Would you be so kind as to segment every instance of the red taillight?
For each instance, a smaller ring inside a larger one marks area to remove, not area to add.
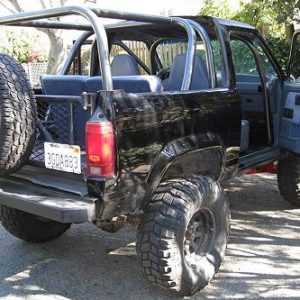
[[[106,121],[104,122],[95,123],[89,122],[86,125],[86,150],[87,170],[88,176],[113,176],[115,171],[115,153],[114,132],[113,127],[111,122]]]

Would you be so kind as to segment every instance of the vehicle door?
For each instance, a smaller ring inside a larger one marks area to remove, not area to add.
[[[280,132],[280,137],[279,142],[280,146],[297,154],[300,154],[300,31],[296,31],[293,37],[292,41],[289,61],[287,73],[287,77],[283,85],[282,102],[282,116]]]

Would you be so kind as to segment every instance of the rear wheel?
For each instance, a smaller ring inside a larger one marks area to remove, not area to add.
[[[65,224],[57,222],[44,218],[33,215],[19,210],[2,205],[0,214],[3,227],[10,233],[16,237],[25,241],[35,243],[40,243],[49,241],[55,239],[61,235],[70,228],[70,224]]]
[[[219,268],[225,252],[229,231],[230,214],[224,193],[217,182],[205,177],[191,177],[191,178],[166,181],[159,186],[144,215],[138,230],[137,243],[138,259],[146,276],[149,281],[167,290],[183,295],[190,295],[207,285]]]
[[[277,173],[278,186],[280,193],[285,200],[294,205],[300,207],[300,157],[293,155],[291,155],[279,161],[278,166],[278,175]]]

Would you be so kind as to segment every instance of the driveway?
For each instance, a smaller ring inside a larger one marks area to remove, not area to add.
[[[55,241],[40,245],[27,244],[11,236],[0,226],[0,299],[28,299],[32,300],[57,299],[83,299],[87,300],[98,299],[172,299],[169,295],[153,287],[146,281],[137,265],[134,245],[135,231],[128,227],[115,234],[106,233],[89,224],[73,226],[65,235]],[[278,193],[275,176],[267,174],[240,177],[228,183],[226,187],[232,210],[232,230],[226,258],[218,274],[209,286],[189,299],[300,299],[300,209],[296,209],[282,200]]]

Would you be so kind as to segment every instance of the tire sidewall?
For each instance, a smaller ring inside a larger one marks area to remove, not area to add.
[[[209,191],[206,191],[203,197],[198,196],[196,201],[191,201],[189,212],[184,222],[184,227],[178,235],[178,254],[181,260],[182,270],[182,280],[181,293],[185,295],[193,293],[205,286],[212,279],[219,267],[226,249],[229,226],[228,221],[226,217],[227,213],[226,199],[223,191],[220,189],[219,184],[209,184]],[[197,269],[194,269],[190,266],[185,258],[184,251],[184,245],[185,235],[188,225],[195,213],[202,209],[208,209],[213,214],[215,221],[215,232],[212,246],[206,256],[201,259],[201,264],[197,265]]]

